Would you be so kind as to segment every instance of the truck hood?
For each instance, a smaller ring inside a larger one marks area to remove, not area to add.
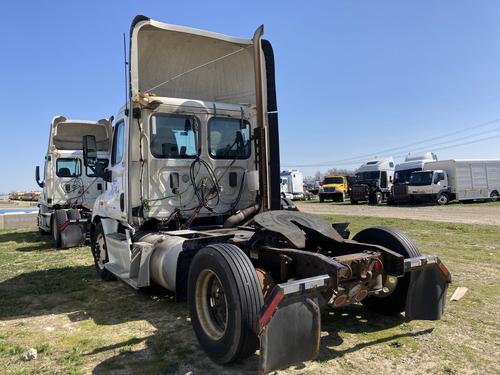
[[[158,22],[143,16],[137,16],[131,24],[129,73],[130,79],[130,96],[135,99],[140,94],[151,94],[162,97],[194,99],[214,102],[256,104],[256,82],[254,52],[257,45],[260,50],[260,37],[262,29],[258,29],[253,39],[240,39],[216,33]]]

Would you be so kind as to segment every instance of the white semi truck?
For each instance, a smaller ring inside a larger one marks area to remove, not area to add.
[[[358,204],[359,202],[366,201],[372,204],[379,204],[388,198],[392,187],[395,165],[394,161],[392,157],[384,157],[368,161],[355,171],[355,182],[351,189],[350,198],[351,204]]]
[[[388,202],[392,204],[410,203],[410,195],[408,191],[408,185],[410,177],[413,172],[421,171],[424,167],[424,164],[428,162],[437,161],[437,155],[431,152],[427,152],[422,154],[413,154],[409,153],[405,158],[404,162],[396,164],[395,168],[393,185],[391,188],[390,196]]]
[[[247,358],[260,348],[259,372],[263,373],[315,357],[319,351],[322,307],[339,307],[360,301],[368,308],[386,315],[405,311],[407,319],[439,319],[443,313],[446,290],[451,276],[437,256],[422,256],[413,242],[403,232],[389,228],[367,228],[348,241],[345,228],[296,211],[280,210],[280,174],[278,130],[273,51],[270,43],[262,38],[263,27],[258,28],[251,39],[241,39],[206,31],[166,24],[139,15],[133,21],[130,35],[129,100],[115,118],[111,163],[102,176],[109,181],[107,190],[96,199],[92,213],[91,245],[97,271],[103,280],[120,279],[135,288],[157,284],[175,293],[177,300],[187,299],[192,325],[201,347],[216,362],[224,364]],[[95,135],[83,137],[85,165],[93,170],[97,159]]]
[[[305,198],[304,189],[304,181],[302,172],[298,170],[287,170],[280,173],[281,183],[281,191],[283,196],[292,200],[301,199]]]
[[[425,163],[422,171],[412,173],[409,182],[408,189],[413,202],[433,201],[443,206],[454,199],[462,202],[487,199],[496,200],[499,198],[500,190],[500,160],[467,160],[453,159]]]
[[[40,168],[36,165],[35,174],[36,182],[43,190],[39,200],[38,227],[41,233],[52,234],[56,247],[66,248],[76,246],[84,242],[87,231],[87,224],[90,219],[90,213],[96,197],[105,191],[106,183],[95,171],[84,167],[82,148],[82,135],[92,134],[96,138],[97,151],[96,168],[102,170],[108,167],[110,143],[112,134],[111,121],[104,119],[97,121],[71,120],[61,116],[55,116],[51,122],[48,146],[44,164],[43,181],[40,180]]]

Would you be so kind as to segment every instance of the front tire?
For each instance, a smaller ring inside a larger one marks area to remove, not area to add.
[[[62,243],[61,231],[60,229],[61,227],[68,219],[66,211],[61,209],[58,209],[52,214],[51,219],[52,234],[54,239],[54,243],[56,248],[61,248],[63,244]]]
[[[385,277],[383,282],[388,292],[381,292],[377,295],[372,295],[364,299],[361,303],[371,310],[384,315],[394,315],[400,313],[405,310],[407,294],[411,278],[411,273],[407,273],[404,277],[398,278],[389,276]],[[365,229],[355,235],[352,240],[364,243],[382,246],[404,256],[406,258],[422,256],[416,245],[410,237],[398,229],[386,227],[374,227]]]
[[[444,205],[448,204],[449,200],[449,198],[448,194],[444,193],[440,193],[442,194],[439,194],[436,200],[437,204],[440,205]]]
[[[227,244],[216,244],[205,247],[196,253],[190,268],[188,278],[188,303],[194,331],[200,344],[209,357],[217,363],[225,364],[244,359],[250,356],[257,350],[259,342],[257,337],[259,312],[263,304],[263,296],[255,269],[250,260],[242,250],[235,245]]]
[[[105,281],[111,281],[116,280],[116,276],[106,269],[104,265],[109,261],[106,242],[104,230],[101,222],[98,222],[96,226],[94,238],[92,238],[91,245],[92,253],[94,258],[94,262],[96,270],[101,279]]]

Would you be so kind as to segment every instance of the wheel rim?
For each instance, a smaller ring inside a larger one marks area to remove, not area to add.
[[[226,296],[220,280],[213,271],[205,269],[200,274],[196,282],[195,297],[195,305],[200,324],[205,333],[213,340],[218,340],[223,337],[227,327],[228,313],[228,306]]]
[[[490,195],[493,201],[497,201],[499,196],[498,197],[498,193],[494,192],[492,192],[491,195]]]
[[[442,204],[446,204],[447,202],[447,197],[445,195],[441,195],[438,199],[438,203]]]
[[[96,255],[95,253],[97,265],[100,269],[104,269],[105,259],[106,261],[106,256],[105,241],[103,233],[99,233],[96,238]]]

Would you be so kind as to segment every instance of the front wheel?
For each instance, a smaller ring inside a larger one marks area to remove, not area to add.
[[[444,205],[448,204],[449,200],[449,196],[445,193],[440,193],[437,198],[436,202],[440,205]]]
[[[257,337],[259,312],[263,304],[263,296],[255,269],[250,260],[242,250],[235,245],[227,244],[214,244],[206,247],[197,252],[190,267],[188,278],[188,303],[194,331],[200,344],[209,357],[217,363],[224,364],[247,358],[257,350],[259,341]]]
[[[105,264],[109,261],[106,242],[104,230],[101,221],[96,226],[94,238],[92,239],[91,244],[92,253],[94,258],[94,262],[96,270],[101,279],[105,281],[111,281],[116,280],[116,276],[109,271],[109,270],[105,268]]]
[[[411,273],[407,273],[405,276],[398,278],[391,276],[384,276],[383,282],[384,290],[380,292],[365,298],[362,302],[367,308],[381,314],[392,315],[400,313],[405,310],[407,293],[409,288],[411,277]],[[385,227],[374,227],[365,229],[355,235],[352,240],[368,244],[379,245],[402,255],[406,258],[422,256],[416,245],[410,237],[398,229]]]

